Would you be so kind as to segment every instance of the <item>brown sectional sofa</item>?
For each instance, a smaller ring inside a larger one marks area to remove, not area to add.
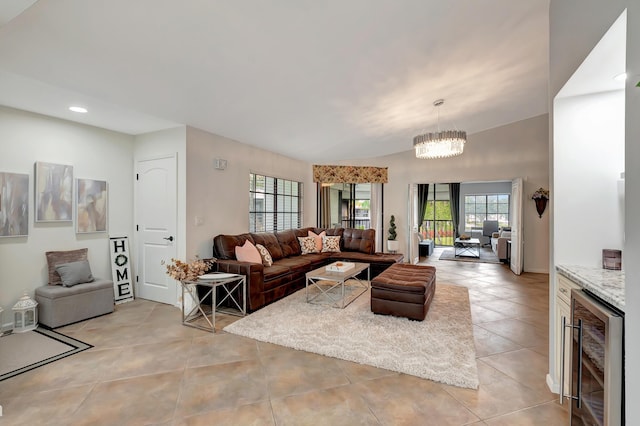
[[[216,271],[241,274],[247,277],[248,310],[253,311],[282,298],[305,286],[305,273],[338,260],[370,263],[371,279],[393,264],[403,262],[403,254],[375,253],[375,229],[364,230],[345,228],[335,228],[325,229],[309,227],[268,233],[248,233],[236,235],[217,235],[213,240],[213,254],[217,258]],[[327,236],[340,236],[340,252],[315,253],[302,255],[297,237],[308,237],[308,230],[318,234],[325,230]],[[254,244],[261,244],[268,249],[273,259],[273,265],[267,268],[261,264],[237,261],[235,255],[235,247],[243,245],[247,239]]]

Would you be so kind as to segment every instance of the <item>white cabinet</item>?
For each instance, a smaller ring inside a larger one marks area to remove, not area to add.
[[[557,353],[555,365],[556,376],[559,381],[560,375],[560,369],[562,354],[562,317],[566,318],[565,323],[570,325],[571,321],[571,289],[580,289],[578,285],[569,279],[561,275],[557,274],[556,311],[556,343]],[[571,340],[571,330],[567,328],[564,346],[565,357],[564,360],[564,394],[569,395],[571,376],[570,360]]]

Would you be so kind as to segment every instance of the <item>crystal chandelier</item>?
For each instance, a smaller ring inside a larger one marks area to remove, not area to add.
[[[439,124],[439,107],[444,103],[444,99],[437,99],[434,103],[438,111],[438,131],[436,132],[422,134],[414,137],[413,142],[415,150],[416,158],[423,159],[432,159],[452,157],[462,154],[466,140],[466,131],[452,130],[440,131]]]

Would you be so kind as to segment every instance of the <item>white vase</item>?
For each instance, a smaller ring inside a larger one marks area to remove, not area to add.
[[[399,242],[396,240],[389,240],[387,241],[388,251],[391,252],[397,252],[399,248]]]

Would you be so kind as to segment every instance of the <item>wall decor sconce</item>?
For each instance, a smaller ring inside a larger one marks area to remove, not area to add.
[[[546,208],[549,197],[549,191],[541,187],[533,193],[532,198],[535,203],[537,212],[541,218]]]

